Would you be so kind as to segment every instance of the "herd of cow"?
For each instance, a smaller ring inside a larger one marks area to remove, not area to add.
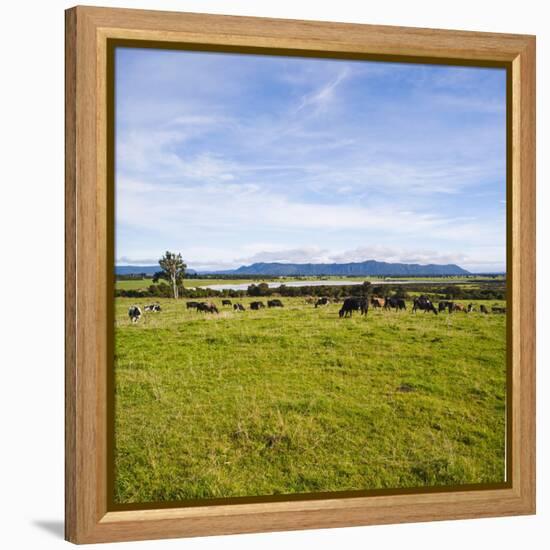
[[[407,309],[405,299],[390,297],[386,298],[373,296],[369,299],[365,297],[357,297],[345,298],[339,311],[339,318],[351,317],[354,311],[358,311],[362,315],[367,315],[370,304],[375,309],[380,309],[400,311]],[[419,310],[426,312],[432,312],[436,315],[442,312],[448,311],[448,313],[459,312],[468,313],[476,311],[475,305],[471,303],[466,306],[452,301],[440,301],[437,306],[425,295],[413,298],[412,312]],[[211,302],[187,301],[186,305],[187,309],[194,309],[198,312],[218,314],[220,310]],[[134,305],[128,309],[128,316],[133,323],[137,323],[142,315],[141,307]],[[319,298],[307,298],[305,303],[313,303],[316,308],[330,304],[332,300],[326,297]],[[231,307],[236,311],[246,311],[242,303],[234,303],[230,300],[224,298],[221,305]],[[267,308],[284,307],[282,301],[278,299],[267,300]],[[145,305],[144,310],[152,312],[161,312],[160,303]],[[249,306],[251,310],[258,310],[266,307],[262,301],[252,301]],[[490,309],[494,313],[506,314],[506,308],[494,306]],[[484,305],[479,305],[479,313],[488,314],[490,310]],[[332,302],[339,303],[339,299],[333,299]]]
[[[206,302],[188,301],[186,304],[187,309],[195,309],[199,312],[218,314],[219,310],[213,302]],[[142,316],[142,312],[140,307],[136,305],[132,305],[128,311],[128,316],[133,323],[137,323]],[[222,306],[232,306],[233,310],[238,311],[245,311],[245,307],[240,303],[233,304],[231,300],[225,299],[222,302]],[[267,308],[284,307],[282,301],[278,299],[274,299],[267,301]],[[250,303],[250,310],[258,310],[266,307],[264,303],[260,301],[255,301]],[[144,311],[160,312],[161,308],[160,304],[152,304],[144,307]]]
[[[353,311],[358,311],[366,315],[368,311],[369,305],[376,309],[380,309],[400,311],[407,309],[406,303],[404,299],[395,297],[380,297],[372,296],[370,301],[366,298],[346,298],[339,312],[340,317],[352,316]],[[452,301],[440,301],[436,306],[426,295],[422,295],[413,299],[412,312],[416,313],[417,309],[426,312],[431,311],[436,315],[447,310],[449,313],[458,312],[468,313],[476,311],[476,307],[472,302],[466,306]],[[328,298],[320,298],[315,301],[315,307],[327,305],[331,302]],[[507,312],[505,307],[493,306],[491,312],[503,314]],[[486,305],[479,305],[479,311],[484,314],[490,313]]]

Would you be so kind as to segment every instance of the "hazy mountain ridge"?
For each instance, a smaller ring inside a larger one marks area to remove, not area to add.
[[[246,266],[242,266],[233,270],[217,271],[218,274],[231,275],[262,275],[285,276],[375,276],[392,276],[403,275],[407,276],[434,275],[467,275],[471,273],[455,264],[448,264],[444,265],[434,264],[423,265],[419,264],[391,263],[372,260],[362,262],[321,264],[308,263],[304,264],[294,263],[256,263]]]
[[[198,271],[191,269],[186,270],[190,274],[198,273],[226,275],[299,276],[416,276],[467,275],[471,273],[455,264],[429,264],[425,265],[415,264],[381,262],[374,260],[369,260],[362,262],[340,263],[307,263],[303,264],[295,263],[264,262],[241,266],[237,269],[218,271]],[[151,276],[160,270],[159,265],[147,266],[125,266],[115,266],[116,275],[145,274]]]

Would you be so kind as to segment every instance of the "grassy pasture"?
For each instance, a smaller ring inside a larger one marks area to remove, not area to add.
[[[414,487],[503,481],[505,433],[505,315],[411,313],[391,312],[370,310],[367,319],[355,313],[351,319],[338,319],[338,304],[316,309],[301,298],[284,298],[285,309],[235,312],[215,299],[221,314],[209,315],[185,309],[185,301],[161,300],[162,313],[145,313],[138,324],[130,324],[126,309],[135,302],[142,306],[148,301],[117,297],[115,339],[115,412],[116,500],[123,503],[363,489]],[[247,305],[254,299],[235,300]],[[490,306],[504,303],[493,302],[480,302]]]

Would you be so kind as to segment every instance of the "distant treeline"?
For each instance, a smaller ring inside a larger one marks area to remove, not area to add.
[[[378,285],[367,282],[360,285],[348,285],[336,286],[328,285],[291,287],[283,284],[275,288],[270,288],[267,283],[253,284],[249,285],[247,290],[223,290],[219,291],[207,288],[191,288],[179,287],[179,294],[180,298],[237,297],[267,297],[271,296],[290,297],[314,296],[319,297],[340,298],[356,296],[377,296],[384,297],[389,296],[407,299],[411,299],[411,292],[426,294],[431,300],[455,300],[459,299],[468,300],[502,300],[506,298],[505,282],[480,283],[476,288],[469,289],[459,285],[451,285],[445,286],[429,282],[425,284],[403,285]],[[161,282],[150,286],[146,290],[120,289],[115,289],[115,296],[120,297],[143,298],[151,298],[172,297],[171,285]]]

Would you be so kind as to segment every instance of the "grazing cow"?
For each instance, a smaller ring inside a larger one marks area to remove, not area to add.
[[[475,305],[473,303],[469,303],[467,307],[467,311],[468,313],[476,311],[475,310]]]
[[[484,305],[480,305],[480,312],[486,314],[488,314],[489,313],[487,307]]]
[[[268,303],[268,308],[280,307],[284,307],[282,301],[278,299],[274,299],[272,300],[268,300],[267,305]]]
[[[466,313],[467,311],[466,307],[464,305],[456,303],[454,303],[452,309],[452,311],[457,312],[462,312]]]
[[[138,306],[134,305],[130,307],[128,311],[128,315],[132,323],[137,323],[139,320],[142,314],[141,310]]]
[[[265,304],[262,302],[260,301],[250,302],[250,309],[254,310],[258,310],[262,308],[265,308]]]
[[[397,305],[396,309],[401,310],[406,310],[406,304],[405,300],[401,298],[397,298]]]
[[[385,307],[386,303],[386,299],[385,298],[377,297],[373,297],[375,296],[371,297],[371,305],[376,309],[380,308]]]
[[[385,309],[388,309],[393,308],[397,311],[402,310],[406,310],[406,304],[404,299],[396,298],[397,297],[394,297],[390,298],[386,298]]]
[[[231,300],[225,299],[223,299],[222,302],[222,306],[231,306],[232,304]]]
[[[417,309],[423,310],[424,312],[431,311],[436,315],[439,313],[428,297],[424,295],[420,295],[422,296],[414,298],[412,312],[415,313]]]
[[[354,297],[352,298],[347,298],[345,299],[341,308],[339,311],[339,317],[341,318],[349,316],[351,318],[353,311],[360,311],[362,315],[367,315],[369,306],[367,298],[362,298]]]
[[[233,305],[233,309],[236,311],[245,311],[245,309],[243,305],[239,303],[237,303]]]
[[[153,304],[147,305],[144,307],[144,311],[159,312],[161,311],[161,308],[160,304],[156,303],[158,304]]]
[[[195,309],[198,307],[199,303],[200,302],[193,301],[189,301],[185,303],[187,304],[186,305],[187,309]]]
[[[494,306],[493,305],[492,310],[493,313],[504,314],[506,313],[506,308],[504,307]]]
[[[438,303],[438,312],[442,312],[446,310],[448,310],[450,314],[452,312],[453,302],[449,301],[442,301]]]
[[[320,307],[318,306],[328,305],[330,302],[328,298],[326,297],[320,297],[315,303],[315,308]]]
[[[208,313],[214,313],[218,314],[219,312],[217,308],[213,303],[208,303],[202,302],[197,304],[197,311]]]

